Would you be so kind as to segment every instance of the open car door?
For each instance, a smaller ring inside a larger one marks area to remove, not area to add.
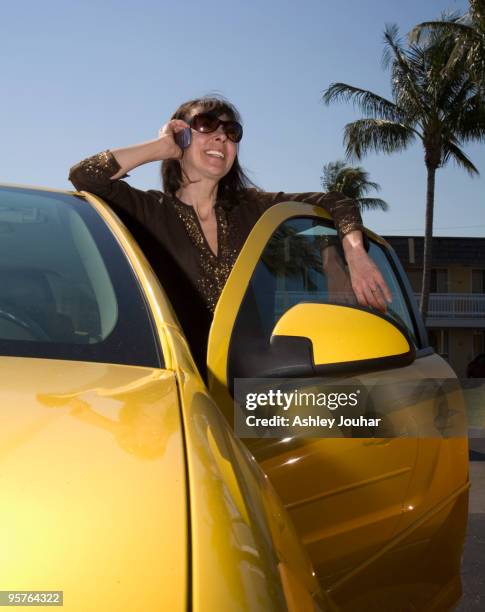
[[[385,315],[348,303],[352,295],[334,279],[346,268],[335,245],[337,234],[327,213],[319,207],[292,202],[275,205],[258,220],[238,258],[219,300],[210,333],[207,359],[210,391],[230,423],[234,422],[233,384],[237,378],[291,378],[293,372],[308,379],[326,372],[325,367],[305,371],[297,357],[293,368],[291,347],[284,341],[275,344],[275,334],[310,337],[314,360],[317,351],[336,366],[331,373],[349,382],[370,387],[376,383],[402,389],[421,380],[453,376],[451,369],[441,367],[442,360],[424,347],[426,334],[411,302],[410,288],[384,241],[369,232],[369,254],[381,271],[392,293],[393,300]],[[432,414],[437,397],[418,397],[414,389],[408,399],[399,398],[401,409],[387,414],[388,437],[354,436],[346,430],[319,438],[297,437],[248,439],[244,440],[278,492],[308,550],[320,580],[330,590],[359,566],[389,544],[398,532],[413,522],[417,509],[427,510],[427,492],[440,450],[441,441],[430,437],[425,449],[418,452],[419,440],[415,434],[416,414]],[[396,359],[386,357],[385,338],[372,325],[378,319],[399,332],[406,342],[407,352]],[[338,310],[336,321],[355,320],[355,313],[363,317],[354,341],[346,331],[341,340],[325,323],[329,307]],[[301,309],[298,326],[309,333],[296,332],[289,313]],[[326,248],[334,248],[336,266],[325,266]],[[406,405],[413,403],[413,413],[407,413]],[[305,313],[312,313],[312,320],[305,320]],[[362,359],[368,353],[373,359]]]

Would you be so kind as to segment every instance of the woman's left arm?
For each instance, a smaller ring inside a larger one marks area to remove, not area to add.
[[[289,201],[298,201],[323,207],[331,216],[340,237],[349,269],[352,287],[359,304],[366,307],[372,307],[385,312],[387,308],[387,302],[392,302],[392,295],[384,279],[377,266],[369,256],[364,246],[363,225],[359,209],[353,199],[347,197],[340,192],[276,193],[260,192],[261,204],[265,209],[282,202]]]

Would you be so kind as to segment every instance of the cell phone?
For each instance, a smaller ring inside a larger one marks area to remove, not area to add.
[[[179,147],[183,150],[187,148],[190,145],[191,141],[191,129],[192,128],[188,127],[182,130],[182,131],[175,134],[175,140]]]

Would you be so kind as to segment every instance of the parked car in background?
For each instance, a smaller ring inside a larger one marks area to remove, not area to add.
[[[63,590],[65,610],[331,610],[448,609],[460,594],[460,562],[467,519],[468,473],[463,399],[453,371],[427,344],[426,334],[405,276],[387,242],[368,231],[369,251],[391,289],[394,299],[386,316],[341,302],[322,266],[322,237],[337,234],[324,210],[299,203],[280,204],[267,211],[254,227],[233,269],[216,308],[207,354],[208,384],[202,380],[163,285],[163,270],[156,274],[118,212],[92,194],[5,186],[0,187],[0,374],[1,537],[0,590]],[[398,390],[387,399],[400,405],[386,417],[387,436],[321,438],[257,439],[241,441],[233,435],[233,383],[236,378],[304,376],[310,385],[327,373],[371,387],[377,381]]]

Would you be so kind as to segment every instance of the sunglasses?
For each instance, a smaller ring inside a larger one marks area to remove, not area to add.
[[[241,141],[243,133],[242,125],[236,121],[224,121],[218,118],[217,115],[210,113],[202,113],[195,115],[191,120],[187,121],[191,128],[201,133],[209,133],[214,132],[222,125],[223,130],[226,135],[232,142],[237,143]]]

